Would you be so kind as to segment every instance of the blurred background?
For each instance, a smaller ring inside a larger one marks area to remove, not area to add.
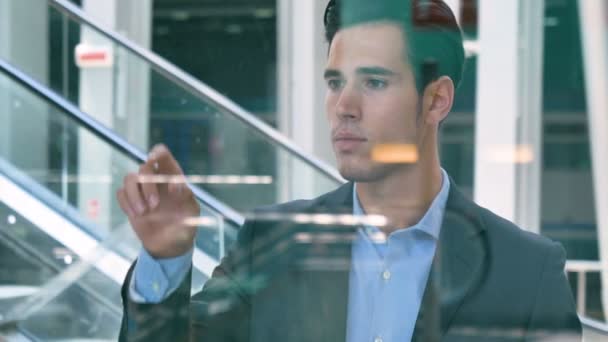
[[[0,331],[9,339],[44,340],[116,340],[121,314],[120,285],[140,246],[113,197],[128,172],[135,171],[151,146],[162,142],[169,146],[190,178],[207,219],[201,227],[194,256],[193,291],[199,290],[229,246],[245,216],[255,207],[300,198],[311,198],[330,190],[343,181],[336,171],[323,110],[325,87],[322,77],[327,50],[321,18],[328,0],[0,0],[0,264]],[[608,96],[608,2],[600,0],[448,0],[464,31],[467,56],[465,72],[453,110],[441,130],[441,159],[444,168],[472,199],[528,230],[561,242],[568,253],[567,273],[588,340],[607,338],[608,276]]]

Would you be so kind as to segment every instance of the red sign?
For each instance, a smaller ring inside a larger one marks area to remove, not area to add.
[[[105,68],[113,66],[113,52],[110,46],[98,46],[83,44],[78,44],[75,50],[75,54],[76,64],[81,68]]]

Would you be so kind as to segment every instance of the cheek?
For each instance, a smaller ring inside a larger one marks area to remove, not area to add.
[[[331,92],[327,91],[325,97],[325,115],[329,122],[334,115],[335,109],[337,101],[337,96]]]
[[[389,96],[385,96],[381,99],[377,98],[372,101],[367,101],[365,113],[367,113],[365,120],[368,121],[368,126],[371,130],[370,133],[374,135],[375,140],[380,141],[397,141],[410,138],[415,131],[416,117],[416,103],[409,102],[406,96],[400,96],[393,95]]]

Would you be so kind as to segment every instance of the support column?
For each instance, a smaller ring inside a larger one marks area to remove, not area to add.
[[[0,121],[5,124],[0,125],[0,156],[6,156],[8,152],[10,140],[10,116],[8,116],[10,103],[9,100],[9,94],[6,92],[0,92]],[[9,11],[11,2],[7,1],[0,1],[0,58],[7,59],[6,55],[9,53],[9,40],[11,36],[10,23],[10,13]],[[0,85],[1,89],[6,89],[9,83],[2,82]]]
[[[21,1],[0,0],[0,57],[17,67],[30,76],[44,84],[48,84],[48,11],[46,3],[42,3],[25,0]],[[34,173],[43,178],[48,174],[48,107],[42,101],[34,103],[23,103],[10,91],[0,91],[0,156],[6,157],[9,161],[25,172]],[[14,83],[10,81],[2,85],[5,90]],[[37,105],[34,110],[31,105]]]
[[[325,89],[323,73],[326,63],[328,48],[324,38],[323,16],[328,0],[277,0],[279,45],[278,49],[279,79],[278,107],[279,111],[279,129],[307,152],[335,166],[335,161],[331,146],[329,128],[326,121],[324,105]],[[282,196],[279,200],[289,198],[309,198],[328,185],[315,180],[311,168],[302,169],[300,162],[288,163],[279,159],[279,177],[281,182]],[[284,168],[285,164],[290,165],[289,169]]]
[[[479,0],[479,17],[480,15],[477,97],[474,195],[476,202],[488,208],[528,230],[539,233],[540,229],[540,173],[542,162],[541,136],[542,130],[542,61],[544,1],[529,1],[521,0],[507,1]]]
[[[115,127],[116,131],[125,137],[130,142],[145,150],[149,149],[150,93],[150,66],[141,59],[129,54],[123,48],[117,51],[117,61],[116,110],[117,121]],[[119,33],[143,47],[151,50],[152,32],[152,0],[139,0],[137,1],[125,1],[117,2],[116,29]]]
[[[148,150],[149,104],[149,68],[147,64],[127,52],[96,32],[83,27],[81,35],[81,44],[106,47],[110,48],[114,58],[113,65],[109,67],[89,68],[80,69],[80,108],[86,113],[123,136],[130,142],[143,149]],[[114,196],[115,188],[121,184],[125,169],[123,165],[116,165],[120,173],[112,171],[117,159],[109,145],[102,143],[85,130],[81,130],[79,140],[79,175],[91,175],[100,181],[93,183],[79,184],[79,207],[82,213],[102,227],[111,227],[113,220],[112,214],[119,213]],[[102,1],[84,0],[82,6],[85,11],[106,29],[115,30],[144,47],[150,46],[152,4],[150,0],[133,2],[126,2],[115,0]],[[124,163],[124,157],[119,160]]]
[[[79,208],[82,214],[101,228],[110,228],[112,203],[114,197],[111,190],[112,170],[112,151],[108,145],[102,142],[85,129],[80,129],[78,142],[79,160],[78,174],[98,181],[77,184]],[[84,68],[80,70],[79,95],[79,105],[81,110],[90,115],[109,128],[114,127],[114,69],[112,65],[108,67]],[[116,0],[104,1],[84,0],[82,4],[83,11],[90,13],[101,25],[112,30],[116,27]],[[114,48],[110,41],[103,37],[93,30],[82,27],[80,44]],[[115,50],[111,50],[113,54],[115,58]]]
[[[601,278],[602,288],[601,295],[604,311],[608,309],[608,292],[606,288],[608,284],[608,149],[608,119],[606,115],[608,111],[608,99],[605,94],[608,87],[608,3],[603,0],[578,0],[580,17],[586,86],[587,103],[589,122],[588,126],[591,143],[591,149],[593,184],[595,199],[599,254],[601,266]]]

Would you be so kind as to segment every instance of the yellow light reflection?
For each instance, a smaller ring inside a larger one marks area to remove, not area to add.
[[[158,183],[163,184],[168,183],[179,184],[183,183],[200,184],[222,184],[229,185],[236,184],[259,185],[273,184],[273,176],[261,176],[247,175],[243,176],[235,175],[209,175],[205,176],[199,175],[190,175],[186,176],[178,175],[142,175],[137,179],[141,183]]]
[[[206,216],[203,216],[199,217],[194,217],[186,218],[183,223],[184,225],[188,226],[215,227],[216,227],[219,223],[217,219],[213,217]]]
[[[527,164],[533,162],[535,157],[534,155],[534,151],[531,145],[493,145],[486,148],[485,157],[490,162],[502,164]]]
[[[372,160],[379,163],[396,164],[410,164],[415,163],[419,160],[419,156],[417,146],[412,144],[381,144],[375,146],[372,151]]]

